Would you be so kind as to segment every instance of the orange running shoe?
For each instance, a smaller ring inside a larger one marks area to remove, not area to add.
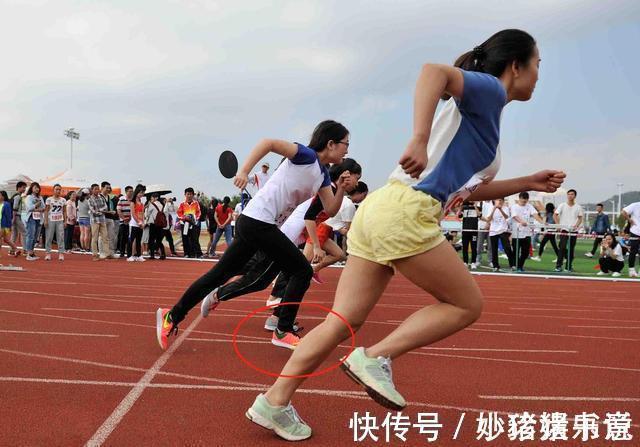
[[[174,324],[171,318],[170,309],[166,309],[158,308],[156,315],[156,319],[157,339],[161,349],[166,350],[168,346],[168,337],[173,334],[177,335],[178,329],[177,325]]]
[[[296,331],[288,332],[283,332],[276,328],[273,332],[272,340],[271,341],[273,345],[289,349],[294,350],[300,341],[300,337]]]

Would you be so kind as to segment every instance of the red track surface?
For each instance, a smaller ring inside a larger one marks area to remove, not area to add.
[[[243,315],[264,304],[265,292],[237,299],[220,306],[209,319],[195,321],[200,311],[197,307],[181,325],[182,333],[189,327],[193,329],[146,386],[139,382],[162,355],[155,338],[155,311],[158,306],[170,307],[193,280],[213,264],[176,261],[133,263],[118,261],[92,262],[89,256],[70,255],[65,263],[17,261],[27,272],[0,272],[0,402],[0,445],[84,445],[119,407],[125,411],[110,426],[104,445],[132,446],[145,445],[251,446],[289,444],[245,419],[244,413],[260,389],[273,381],[244,365],[234,354],[230,334]],[[414,424],[419,412],[437,412],[443,426],[437,445],[520,445],[503,434],[495,441],[476,440],[478,411],[499,411],[507,424],[507,412],[565,412],[570,418],[586,410],[604,418],[606,412],[627,411],[631,412],[633,442],[604,442],[606,427],[600,424],[600,440],[586,442],[566,441],[551,445],[640,445],[640,284],[477,276],[486,300],[483,317],[473,326],[437,344],[394,361],[394,383],[412,404],[404,412]],[[308,381],[293,403],[314,430],[314,437],[300,445],[315,446],[372,445],[376,442],[355,443],[348,423],[354,412],[371,412],[381,424],[388,411],[375,404],[338,370]],[[415,309],[434,301],[403,278],[397,276],[357,337],[357,345],[367,345],[379,339]],[[242,327],[239,347],[245,355],[262,368],[279,371],[290,352],[270,345],[260,317]],[[324,271],[325,285],[312,286],[305,300],[330,306],[340,269]],[[409,429],[406,443],[392,436],[388,444],[381,428],[377,445],[429,445],[416,428]],[[318,323],[321,314],[305,307],[298,318],[308,328]],[[452,438],[462,412],[467,412],[456,442]],[[548,396],[550,400],[515,399],[515,396]],[[558,400],[558,396],[593,398],[588,401]],[[338,348],[332,362],[347,350]],[[1,262],[10,261],[4,250]],[[534,441],[530,445],[551,444]]]

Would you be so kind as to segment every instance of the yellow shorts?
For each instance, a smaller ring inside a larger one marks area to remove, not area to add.
[[[385,186],[369,195],[358,209],[348,233],[348,253],[393,268],[392,261],[409,257],[428,251],[441,243],[445,240],[439,225],[441,206],[440,202],[428,195],[398,181],[391,181]]]

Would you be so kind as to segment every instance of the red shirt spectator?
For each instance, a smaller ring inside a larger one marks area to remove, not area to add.
[[[220,225],[224,225],[230,223],[230,217],[233,213],[233,209],[229,206],[228,205],[225,209],[223,204],[219,204],[216,208],[215,212],[216,212],[217,219]]]

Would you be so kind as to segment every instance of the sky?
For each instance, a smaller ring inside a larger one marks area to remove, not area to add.
[[[315,125],[326,118],[340,121],[351,131],[349,154],[363,165],[363,179],[372,189],[384,185],[412,134],[413,90],[423,63],[449,63],[502,28],[523,28],[536,38],[541,56],[540,79],[530,102],[512,102],[504,109],[501,127],[502,166],[498,178],[516,177],[547,168],[567,171],[566,188],[577,188],[580,202],[598,201],[617,193],[617,183],[624,183],[624,190],[640,190],[640,102],[638,43],[640,39],[640,3],[636,0],[599,1],[585,0],[439,1],[350,1],[219,1],[195,0],[134,1],[0,0],[0,51],[3,56],[0,83],[0,183],[20,173],[39,180],[69,168],[69,142],[63,130],[72,126],[81,133],[74,145],[74,172],[90,181],[108,180],[117,187],[138,182],[167,185],[179,197],[187,185],[218,197],[236,193],[232,184],[218,173],[217,160],[222,150],[231,149],[242,160],[261,138],[276,138],[307,143]],[[269,156],[273,168],[278,157]]]

